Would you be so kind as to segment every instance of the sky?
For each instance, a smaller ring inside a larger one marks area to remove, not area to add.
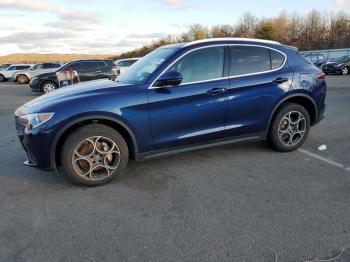
[[[291,1],[273,0],[136,0],[55,0],[48,1],[37,0],[0,0],[0,55],[15,53],[77,53],[100,54],[116,54],[131,50],[167,35],[177,35],[186,31],[191,24],[199,23],[208,26],[220,24],[235,24],[243,13],[249,12],[259,17],[270,17],[278,15],[282,11],[295,12],[305,14],[314,9],[333,12],[342,11],[350,13],[350,0],[295,0]]]

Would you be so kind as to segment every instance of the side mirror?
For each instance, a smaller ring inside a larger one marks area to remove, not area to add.
[[[162,75],[161,75],[155,83],[154,86],[157,87],[178,86],[176,85],[178,85],[182,82],[183,78],[181,74],[179,72],[175,71],[169,71]]]

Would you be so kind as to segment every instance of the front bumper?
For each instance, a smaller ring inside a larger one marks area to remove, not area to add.
[[[52,132],[49,130],[45,130],[45,127],[39,127],[36,129],[31,130],[27,130],[25,126],[18,122],[18,116],[15,116],[16,130],[18,138],[25,152],[28,160],[24,162],[25,165],[38,168],[44,170],[54,170],[54,168],[51,164],[51,141]]]

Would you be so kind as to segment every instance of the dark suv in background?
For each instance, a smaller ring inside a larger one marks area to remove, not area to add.
[[[57,77],[57,73],[61,71],[76,71],[78,74],[80,82],[84,82],[99,79],[115,79],[117,75],[116,74],[116,67],[112,60],[91,59],[89,60],[81,60],[73,61],[64,65],[56,70],[55,71],[38,75],[32,78],[29,84],[32,91],[37,92],[46,92],[46,90],[52,91],[59,88],[59,83]]]

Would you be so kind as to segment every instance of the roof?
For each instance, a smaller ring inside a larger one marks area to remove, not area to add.
[[[185,46],[189,46],[202,43],[219,42],[231,41],[232,42],[245,42],[260,43],[271,44],[280,45],[282,44],[276,41],[266,40],[261,39],[245,38],[209,38],[211,39],[206,39],[193,41],[186,44]]]

